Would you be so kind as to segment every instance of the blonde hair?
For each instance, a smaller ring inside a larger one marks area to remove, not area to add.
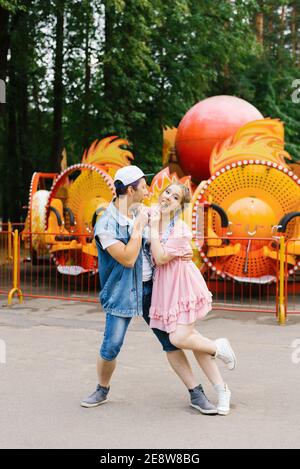
[[[191,201],[191,196],[189,188],[184,184],[183,184],[178,181],[174,181],[167,186],[161,194],[167,190],[170,187],[174,185],[175,185],[181,188],[182,193],[182,197],[180,202],[181,210],[183,210],[185,205]]]

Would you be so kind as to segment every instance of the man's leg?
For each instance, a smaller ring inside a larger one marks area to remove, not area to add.
[[[95,392],[83,401],[81,403],[81,407],[95,407],[103,403],[107,402],[107,396],[110,388],[109,388],[112,375],[116,366],[116,359],[123,344],[125,335],[131,318],[127,318],[119,317],[107,314],[105,327],[104,338],[100,351],[100,355],[97,359],[97,366],[98,384]]]
[[[131,318],[114,316],[110,314],[107,314],[103,341],[97,361],[97,367],[98,383],[103,386],[108,387],[110,384],[111,378],[116,366],[116,359],[123,344],[124,340]]]
[[[97,370],[98,382],[101,386],[108,387],[109,387],[112,375],[115,369],[116,365],[116,359],[110,361],[102,359],[99,355],[97,358]]]

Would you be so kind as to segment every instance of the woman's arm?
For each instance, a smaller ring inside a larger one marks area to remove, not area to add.
[[[158,228],[159,227],[155,228],[151,225],[151,249],[154,260],[157,266],[158,265],[163,265],[169,262],[176,257],[165,252],[161,243],[159,239],[159,232]]]
[[[159,224],[161,217],[161,212],[157,210],[151,212],[150,226],[151,230],[151,249],[154,260],[157,265],[163,265],[171,261],[171,260],[177,256],[174,256],[166,253],[160,241],[159,236]]]
[[[163,244],[160,242],[159,233],[159,222],[162,214],[158,211],[156,211],[151,213],[151,249],[154,260],[157,265],[163,265],[169,262],[175,258],[177,258],[183,261],[191,261],[193,257],[193,252],[189,240],[191,237],[191,233],[186,230],[183,225],[179,225],[179,229],[178,236],[173,242],[168,241],[165,249]]]

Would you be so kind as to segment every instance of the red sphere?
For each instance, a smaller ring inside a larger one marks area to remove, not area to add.
[[[242,126],[252,121],[263,119],[262,114],[252,105],[246,101],[236,97],[223,95],[208,98],[196,104],[188,111],[179,124],[176,140],[176,149],[180,165],[185,173],[192,176],[192,179],[197,182],[210,178],[209,163],[210,155],[215,145],[222,142],[227,138],[232,135]]]

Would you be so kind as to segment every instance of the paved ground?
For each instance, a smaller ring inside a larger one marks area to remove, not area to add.
[[[0,448],[191,448],[300,448],[300,364],[293,363],[291,354],[300,359],[300,354],[292,346],[293,341],[300,338],[300,317],[292,317],[286,327],[279,327],[270,315],[239,313],[232,314],[215,311],[199,326],[202,333],[212,338],[229,336],[239,357],[239,368],[233,373],[223,368],[226,379],[233,391],[232,412],[228,417],[205,417],[188,406],[187,392],[176,376],[172,373],[156,340],[141,319],[134,320],[131,324],[113,381],[109,403],[95,409],[84,409],[79,406],[80,399],[95,389],[95,358],[103,330],[103,315],[97,305],[45,300],[28,300],[22,305],[6,309],[3,296],[0,311],[0,344],[6,343],[6,364],[0,364],[0,413],[1,417]],[[193,360],[195,372],[205,387],[209,396],[213,399],[214,393]]]

